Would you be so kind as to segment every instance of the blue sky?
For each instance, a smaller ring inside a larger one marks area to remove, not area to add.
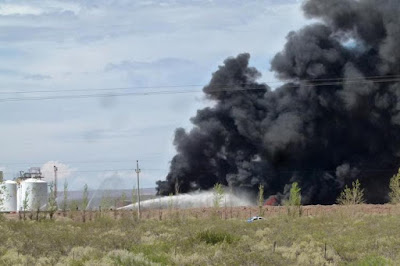
[[[205,85],[224,58],[248,51],[252,55],[251,64],[262,72],[264,81],[274,81],[274,75],[269,70],[269,62],[273,55],[281,50],[288,32],[298,29],[308,23],[302,15],[299,1],[283,0],[214,1],[210,0],[122,1],[107,0],[89,1],[0,1],[0,169],[4,171],[6,179],[12,179],[18,171],[27,169],[31,166],[41,166],[47,179],[51,180],[53,164],[58,164],[61,182],[66,178],[70,185],[70,189],[81,189],[86,182],[92,190],[100,187],[131,188],[134,183],[133,169],[138,158],[142,167],[141,179],[143,187],[155,187],[155,180],[164,179],[168,171],[169,162],[175,153],[172,143],[175,127],[191,128],[189,120],[199,108],[212,104],[204,99],[199,85]],[[113,93],[130,93],[156,91],[161,90],[198,90],[198,92],[177,94],[113,96]],[[36,100],[20,100],[29,98],[96,94],[110,95],[106,97]]]

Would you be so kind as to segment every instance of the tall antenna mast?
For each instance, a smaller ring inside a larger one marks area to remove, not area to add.
[[[137,166],[135,170],[135,171],[137,174],[137,192],[138,208],[138,217],[140,220],[141,216],[140,199],[140,193],[139,178],[139,174],[141,171],[139,168],[139,164],[137,159]]]

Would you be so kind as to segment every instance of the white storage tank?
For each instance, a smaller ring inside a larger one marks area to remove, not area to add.
[[[8,180],[0,183],[0,191],[1,189],[0,198],[1,198],[0,203],[0,212],[16,212],[17,210],[17,183],[14,181]]]
[[[47,182],[38,179],[30,178],[29,179],[23,180],[20,184],[18,190],[18,194],[17,205],[18,211],[24,211],[24,202],[26,201],[25,211],[36,210],[37,208],[44,209],[46,205],[48,198],[48,191]]]

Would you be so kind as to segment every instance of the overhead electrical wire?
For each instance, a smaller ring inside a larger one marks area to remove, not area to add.
[[[96,173],[113,172],[117,172],[122,171],[135,173],[135,169],[133,168],[120,168],[122,169],[116,168],[118,169],[113,169],[91,170],[71,170],[65,171],[59,170],[56,172],[61,173]],[[322,170],[318,169],[312,170],[299,170],[293,169],[291,170],[275,170],[272,172],[279,173],[307,173],[316,172],[333,173],[337,171],[335,170]],[[398,168],[389,169],[391,168],[388,168],[384,169],[363,169],[359,171],[362,172],[389,172],[398,171]],[[168,171],[168,169],[154,168],[145,168],[141,167],[141,171],[143,172],[152,171]],[[20,171],[14,171],[14,172],[7,170],[9,171],[3,171],[3,173],[15,173]],[[210,172],[204,171],[200,171],[200,173],[208,173]]]
[[[328,170],[330,169],[322,170],[324,169],[305,170],[288,169],[284,170],[274,170],[270,172],[279,173],[312,173],[316,172],[331,173],[336,173],[335,169]],[[389,172],[398,171],[398,168],[390,168],[374,169],[370,168],[372,169],[363,169],[358,171],[363,172]],[[168,169],[156,168],[141,168],[141,170],[146,171],[168,171]],[[211,172],[203,171],[196,171],[199,173],[204,173],[208,174]]]
[[[162,85],[140,86],[119,87],[111,88],[72,89],[52,90],[34,90],[12,91],[0,91],[0,94],[21,94],[44,93],[48,93],[71,92],[94,91],[102,91],[125,90],[136,89],[173,88],[196,87],[204,87],[204,84],[183,84],[179,85]],[[304,82],[302,83],[325,81],[336,81],[334,82],[343,81],[367,81],[384,79],[388,79],[396,81],[400,80],[400,75],[379,75],[375,76],[356,77],[340,78],[332,78],[310,79],[301,79],[291,81],[293,82]],[[273,84],[292,83],[288,81],[278,81],[265,81],[259,84]],[[251,85],[254,83],[238,83],[234,85]],[[226,85],[222,87],[226,87]]]
[[[59,163],[66,164],[89,164],[108,163],[133,163],[136,161],[134,160],[114,160],[106,161],[108,160],[94,161],[70,161],[56,160],[52,160],[55,164]],[[34,165],[45,164],[42,162],[0,162],[0,165],[4,166],[15,165]],[[151,159],[148,159],[148,156],[147,159],[139,159],[142,161],[151,161]],[[159,156],[156,156],[152,158],[159,158]]]
[[[69,174],[78,173],[99,173],[114,172],[118,172],[122,171],[135,173],[133,168],[127,168],[123,169],[113,169],[95,170],[70,170],[66,171],[58,170],[57,173],[71,173]],[[7,170],[9,171],[3,171],[4,174],[8,174],[8,175],[16,173],[20,171],[11,171]]]
[[[284,87],[290,88],[305,87],[334,86],[342,84],[378,83],[385,83],[400,82],[400,75],[394,75],[390,76],[376,76],[353,78],[336,78],[318,79],[293,81]],[[67,99],[120,96],[136,96],[159,95],[174,94],[197,93],[203,92],[200,90],[168,90],[166,91],[148,91],[138,92],[116,93],[91,94],[75,95],[43,96],[24,98],[25,97],[5,98],[0,98],[0,102],[36,100]],[[0,92],[0,94],[23,93],[52,93],[67,92],[90,91],[100,91],[123,90],[133,89],[156,88],[172,88],[195,87],[204,87],[204,85],[177,85],[173,86],[143,86],[122,88],[88,89],[77,90],[34,91]],[[206,92],[227,92],[261,90],[261,88],[234,88],[222,87],[215,90],[209,90]],[[135,169],[107,169],[105,170],[91,170],[73,171],[74,173],[85,172],[101,172],[124,171],[132,171]],[[396,169],[371,169],[362,171],[376,171],[380,172],[389,171],[393,171]],[[143,168],[144,171],[166,171],[166,169]],[[304,170],[291,170],[279,171],[277,172],[307,172]],[[20,164],[29,164],[27,163],[3,163],[3,165]],[[96,163],[94,162],[69,162],[78,164],[81,163]],[[336,170],[321,170],[324,172],[333,172]],[[238,86],[247,84],[233,84]],[[277,83],[276,81],[274,82],[267,82],[270,83]],[[123,161],[113,161],[116,162],[125,162]],[[291,85],[298,82],[299,84]],[[309,170],[313,172],[317,170]],[[107,161],[102,162],[107,164]],[[259,83],[260,85],[266,83]]]
[[[58,173],[68,173],[72,174],[77,173],[96,173],[117,172],[132,172],[132,174],[135,174],[135,169],[133,168],[124,168],[122,169],[113,169],[91,170],[76,170],[66,171],[58,170]],[[321,170],[318,169],[314,170],[275,170],[274,173],[308,173],[317,172],[330,173],[334,173],[337,171],[335,170]],[[392,169],[364,169],[359,172],[391,172],[399,170],[397,169],[399,168],[394,168]],[[154,171],[163,171],[167,173],[168,169],[157,169],[145,168],[141,168],[142,173],[143,172]],[[2,173],[5,173],[10,174],[15,173],[20,171],[6,171]],[[210,173],[208,172],[203,172],[206,173]]]
[[[197,90],[165,90],[143,91],[136,92],[114,93],[83,94],[73,95],[55,95],[31,97],[26,97],[0,98],[0,102],[27,101],[47,100],[66,99],[75,99],[94,98],[109,97],[132,96],[166,95],[176,94],[199,93],[204,92],[201,90],[195,89]],[[343,84],[378,83],[387,83],[400,82],[400,75],[393,75],[391,76],[377,76],[353,78],[336,78],[324,79],[296,80],[285,83],[288,85],[282,85],[287,88],[308,87],[335,86]],[[48,90],[34,91],[30,91],[0,92],[0,94],[11,94],[15,93],[19,94],[48,93],[73,92],[92,91],[106,91],[125,90],[149,88],[173,88],[196,87],[204,87],[204,85],[173,85],[169,86],[143,86],[120,88],[87,89],[56,90],[52,91]],[[263,89],[258,87],[254,88],[233,88],[226,86],[215,89],[206,91],[209,93],[244,91],[252,91],[261,90]],[[229,86],[254,85],[257,84],[246,83],[230,85]],[[270,84],[275,82],[263,82],[258,85],[266,84]],[[285,82],[278,82],[281,84]]]

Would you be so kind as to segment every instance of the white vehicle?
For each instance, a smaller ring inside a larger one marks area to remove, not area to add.
[[[249,222],[251,222],[259,220],[263,220],[264,218],[259,216],[255,216],[250,218],[246,221]]]

